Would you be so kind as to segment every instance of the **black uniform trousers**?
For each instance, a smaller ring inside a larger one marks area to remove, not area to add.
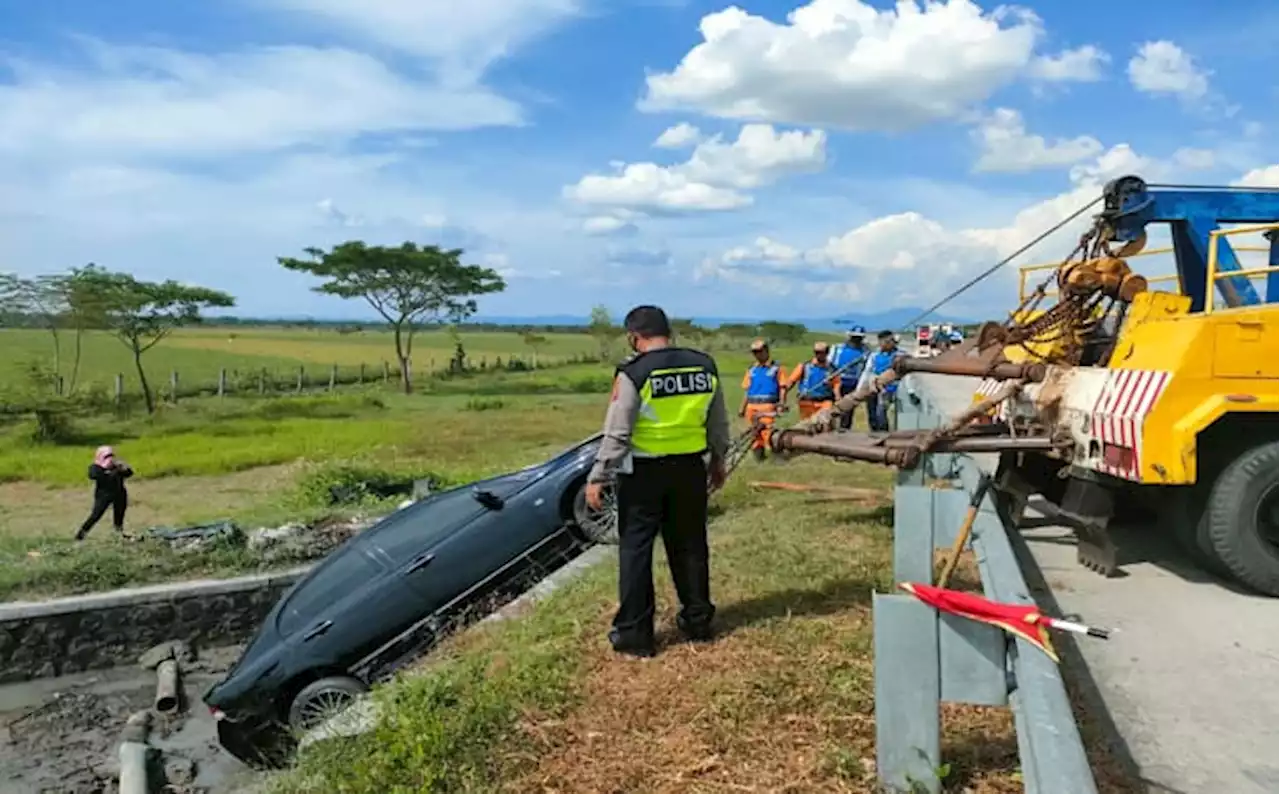
[[[696,632],[708,628],[715,611],[710,596],[707,526],[707,467],[701,455],[683,455],[657,458],[634,458],[633,473],[618,476],[617,491],[619,518],[619,608],[613,622],[613,643],[644,646],[653,643],[655,603],[653,572],[653,547],[657,535],[661,534],[673,580],[681,606],[677,623],[682,630]]]
[[[108,508],[112,508],[114,528],[118,531],[122,530],[127,507],[128,495],[124,488],[114,491],[105,490],[95,492],[93,506],[90,514],[84,522],[75,536],[82,539],[104,515]]]

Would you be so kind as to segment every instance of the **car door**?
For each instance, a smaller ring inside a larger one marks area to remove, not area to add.
[[[369,539],[374,552],[396,575],[402,585],[414,590],[428,614],[446,605],[451,599],[468,586],[468,579],[473,568],[472,551],[465,545],[453,541],[456,535],[488,510],[477,498],[472,488],[462,488],[441,493],[397,513]]]
[[[498,570],[545,539],[564,522],[560,514],[559,491],[553,492],[535,482],[504,483],[490,489],[502,499],[500,506],[493,507],[477,518],[466,530],[466,544],[473,548],[471,564],[482,578]]]
[[[363,537],[329,558],[297,588],[291,592],[277,619],[277,628],[290,644],[307,657],[309,666],[348,667],[403,631],[423,614],[426,608],[419,594],[372,554]]]

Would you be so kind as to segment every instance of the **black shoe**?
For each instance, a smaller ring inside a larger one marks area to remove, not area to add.
[[[609,640],[613,650],[617,653],[638,658],[651,658],[657,653],[653,637],[643,638],[625,637],[615,629],[609,632]]]
[[[697,623],[699,624],[679,625],[678,628],[688,641],[695,642],[709,642],[715,639],[715,633],[714,629],[710,623]]]

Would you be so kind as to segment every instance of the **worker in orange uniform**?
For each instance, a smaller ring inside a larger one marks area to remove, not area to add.
[[[743,380],[744,397],[738,414],[754,427],[757,421],[762,428],[753,438],[752,453],[758,461],[764,459],[768,445],[770,432],[780,408],[784,408],[788,387],[786,379],[778,362],[771,359],[768,345],[764,340],[758,339],[751,343],[751,351],[756,363],[749,367]]]
[[[796,390],[801,419],[807,418],[819,411],[831,408],[834,402],[839,396],[839,379],[836,369],[829,359],[829,345],[825,342],[815,342],[812,359],[797,366],[788,380],[787,386]]]

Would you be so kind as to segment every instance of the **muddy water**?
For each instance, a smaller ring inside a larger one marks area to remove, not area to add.
[[[10,794],[110,794],[116,791],[119,736],[130,713],[151,707],[155,689],[155,673],[133,666],[0,686],[0,791]],[[154,716],[148,743],[162,754],[159,766],[184,767],[194,763],[195,780],[165,789],[176,794],[222,794],[239,790],[254,778],[250,771],[217,746],[214,721],[199,697],[238,656],[239,648],[204,650],[182,677],[185,699],[183,714],[169,719]]]

